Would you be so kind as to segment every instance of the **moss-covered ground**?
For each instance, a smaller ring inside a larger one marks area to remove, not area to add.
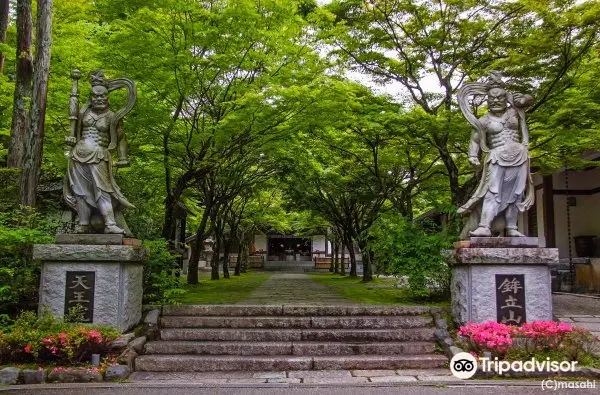
[[[350,301],[363,304],[392,305],[422,305],[449,306],[449,298],[441,297],[427,298],[429,299],[415,298],[407,288],[399,288],[396,286],[398,279],[390,277],[376,277],[370,282],[363,282],[361,276],[356,277],[342,276],[338,274],[326,273],[312,273],[312,278],[319,282],[329,286],[342,296]]]
[[[260,272],[248,272],[237,276],[231,275],[229,279],[223,278],[222,277],[218,280],[210,280],[210,273],[200,273],[199,284],[195,285],[184,284],[183,289],[187,292],[175,298],[175,303],[188,304],[234,304],[243,301],[255,288],[259,286],[271,277],[272,273]],[[185,282],[185,278],[182,278],[182,282]]]

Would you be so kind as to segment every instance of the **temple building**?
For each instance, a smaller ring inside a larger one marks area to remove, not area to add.
[[[289,235],[271,232],[267,234],[261,233],[257,233],[251,246],[251,255],[263,255],[266,261],[312,261],[314,256],[327,256],[331,254],[332,246],[326,235],[322,234],[301,237],[296,235]]]
[[[581,291],[600,293],[600,168],[595,166],[580,170],[560,169],[549,175],[532,174],[536,192],[536,203],[526,214],[522,215],[520,230],[531,237],[538,237],[541,245],[547,247],[556,247],[559,251],[560,264],[554,269],[554,290],[570,291],[574,287]],[[591,153],[583,158],[592,161],[600,161],[600,153]],[[575,274],[575,281],[570,284],[570,273]]]

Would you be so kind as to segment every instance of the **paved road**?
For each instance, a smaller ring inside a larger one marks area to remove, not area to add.
[[[540,381],[473,381],[454,383],[446,383],[442,382],[422,384],[377,385],[371,384],[367,386],[338,384],[326,385],[289,385],[279,384],[211,386],[198,386],[193,383],[145,384],[94,384],[46,385],[10,387],[0,387],[0,394],[43,395],[132,395],[136,394],[151,395],[182,394],[255,395],[309,395],[318,394],[347,395],[395,395],[399,394],[416,395],[443,394],[503,394],[507,395],[538,394],[598,394],[598,388],[593,389],[542,389]],[[600,385],[597,380],[596,387]]]
[[[553,314],[556,316],[583,315],[600,315],[600,298],[594,298],[569,294],[552,294],[553,304]]]
[[[600,339],[600,298],[595,298],[570,294],[553,294],[553,314],[559,321],[566,322],[572,325],[583,327],[591,331],[593,335]],[[595,351],[599,353],[600,349]]]
[[[255,304],[261,305],[270,304],[316,304],[339,305],[352,303],[338,294],[331,288],[312,279],[310,275],[302,273],[275,273],[264,283],[253,291],[246,300],[239,302],[238,304],[248,305]]]

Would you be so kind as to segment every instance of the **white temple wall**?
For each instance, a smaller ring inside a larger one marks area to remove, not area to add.
[[[267,251],[268,245],[268,237],[265,235],[255,235],[255,247],[256,251]]]

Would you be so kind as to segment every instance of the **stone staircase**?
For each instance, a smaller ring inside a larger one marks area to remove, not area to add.
[[[136,359],[134,370],[152,372],[228,371],[266,371],[380,369],[423,369],[440,367],[448,360],[443,355],[434,353],[435,346],[432,309],[422,307],[322,306],[285,305],[281,306],[201,305],[195,306],[163,306],[161,322],[160,340],[146,343],[143,354]]]

